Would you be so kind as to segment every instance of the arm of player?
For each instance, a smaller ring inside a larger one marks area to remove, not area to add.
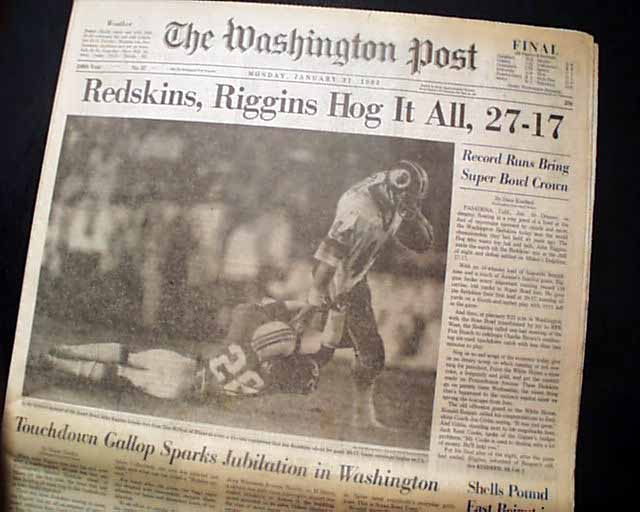
[[[327,303],[329,295],[329,286],[336,271],[336,267],[324,261],[318,261],[313,274],[313,283],[308,293],[307,302],[300,310],[293,320],[292,324],[296,331],[300,332],[304,331],[315,313]]]
[[[418,212],[418,214],[416,217],[416,221],[418,224],[418,229],[422,232],[422,236],[425,240],[425,246],[427,250],[432,246],[435,240],[434,229],[432,225],[428,219],[421,213],[423,212]]]
[[[317,264],[313,274],[313,284],[308,295],[307,302],[313,306],[320,307],[324,305],[328,299],[329,293],[329,286],[336,271],[336,267],[324,261],[319,261]]]
[[[305,300],[285,300],[283,301],[270,298],[264,298],[259,304],[261,311],[267,316],[269,320],[280,321],[287,323],[291,322],[294,317],[299,313],[302,308],[309,303]]]
[[[303,332],[315,312],[327,305],[329,298],[329,288],[338,267],[347,255],[354,242],[356,228],[359,218],[359,213],[353,202],[344,197],[339,200],[336,215],[328,234],[319,245],[314,255],[316,263],[313,273],[313,283],[308,293],[307,303],[294,319],[294,326],[298,332]]]
[[[308,303],[306,301],[296,300],[286,300],[284,301],[283,302],[284,306],[289,313],[296,313],[303,307]]]

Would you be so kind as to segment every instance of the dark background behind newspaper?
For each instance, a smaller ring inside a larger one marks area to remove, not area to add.
[[[634,412],[638,403],[637,378],[634,374],[640,331],[635,321],[638,278],[638,228],[636,208],[640,198],[636,181],[637,120],[640,113],[634,68],[637,61],[637,6],[631,3],[604,5],[594,0],[566,2],[531,0],[514,3],[509,1],[479,2],[456,0],[421,2],[370,1],[296,2],[305,4],[414,12],[501,21],[582,30],[593,34],[600,45],[600,75],[597,188],[590,294],[588,333],[576,468],[576,510],[591,510],[596,506],[612,511],[623,498],[629,504],[631,478],[636,474],[629,448],[636,445]],[[3,81],[1,89],[2,135],[0,139],[0,237],[3,249],[0,277],[3,303],[0,327],[0,373],[4,388],[8,372],[33,209],[51,109],[71,4],[71,0],[7,0],[0,3],[0,59]]]

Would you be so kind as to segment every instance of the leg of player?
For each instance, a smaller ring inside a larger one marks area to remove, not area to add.
[[[117,343],[93,343],[91,344],[69,345],[56,345],[50,350],[50,354],[58,358],[101,362],[102,363],[126,363],[128,358],[128,350],[124,345]]]
[[[352,422],[356,427],[365,428],[385,428],[385,426],[378,421],[376,412],[374,399],[375,379],[363,378],[358,375],[357,368],[354,372],[354,397]]]
[[[361,428],[388,428],[378,421],[376,411],[374,399],[375,381],[384,368],[385,356],[383,341],[378,331],[371,303],[371,294],[367,283],[364,279],[351,290],[350,305],[347,315],[346,328],[353,343],[356,355],[354,371],[354,385],[353,424]]]
[[[196,383],[197,361],[172,351],[161,349],[154,349],[130,354],[128,366],[118,366],[118,376],[130,382],[133,386],[150,395],[165,399],[178,399],[187,398],[194,392]]]
[[[114,379],[116,375],[116,370],[115,366],[95,361],[72,359],[68,359],[60,358],[49,354],[45,356],[45,363],[52,368],[65,374],[84,379],[97,383],[110,381]]]
[[[115,364],[127,362],[127,348],[117,343],[95,343],[91,344],[71,345],[55,345],[44,358],[47,365],[63,373],[88,380],[92,382],[105,382],[114,380],[116,376],[116,369]]]
[[[378,420],[374,399],[375,395],[375,383],[380,371],[372,368],[368,368],[361,364],[359,357],[357,355],[354,371],[354,397],[352,419],[352,423],[356,426],[362,428],[370,428],[385,429],[389,428]]]
[[[193,390],[197,365],[195,360],[168,350],[156,349],[130,354],[122,345],[114,343],[103,344],[61,345],[53,347],[45,361],[54,369],[66,374],[89,380],[91,382],[107,384],[123,379],[147,394],[161,398],[174,399],[186,397]]]

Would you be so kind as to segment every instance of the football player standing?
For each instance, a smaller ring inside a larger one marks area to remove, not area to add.
[[[360,428],[385,428],[377,419],[373,398],[375,380],[384,368],[385,362],[384,344],[378,330],[371,302],[371,295],[366,276],[384,245],[392,238],[396,238],[404,246],[416,252],[425,252],[432,246],[434,238],[433,227],[421,212],[421,207],[429,188],[429,178],[425,169],[416,162],[403,160],[386,170],[374,174],[352,186],[339,198],[334,219],[327,235],[319,245],[314,255],[313,283],[308,293],[307,304],[301,310],[292,324],[302,332],[317,312],[328,309],[333,330],[341,322],[341,335],[328,338],[314,357],[321,368],[331,359],[335,350],[341,348],[353,348],[355,352],[353,425]]]

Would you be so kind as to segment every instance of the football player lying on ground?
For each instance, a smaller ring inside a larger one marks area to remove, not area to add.
[[[319,366],[309,354],[299,354],[301,338],[287,322],[302,306],[303,302],[266,300],[258,304],[241,304],[234,309],[231,324],[224,342],[204,343],[196,357],[189,357],[170,350],[158,349],[130,352],[125,345],[118,343],[99,343],[75,345],[56,345],[44,359],[44,365],[63,373],[107,385],[123,380],[150,395],[166,399],[205,398],[212,395],[248,396],[269,393],[309,394],[316,389],[319,379]],[[322,335],[332,335],[331,324],[327,325]]]

